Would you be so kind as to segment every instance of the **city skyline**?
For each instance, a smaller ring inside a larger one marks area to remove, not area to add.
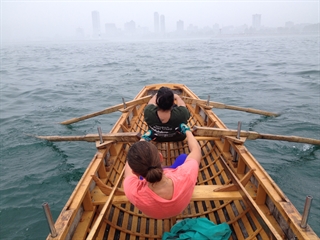
[[[104,33],[106,24],[108,24],[108,31],[114,31],[114,29],[126,30],[124,29],[134,23],[137,29],[144,29],[150,32],[154,32],[154,13],[157,12],[159,16],[159,31],[172,32],[176,31],[178,22],[183,21],[184,28],[192,27],[200,29],[217,25],[221,28],[225,28],[229,26],[239,27],[245,25],[251,28],[252,24],[252,16],[256,14],[261,16],[261,27],[285,27],[287,22],[295,24],[314,24],[319,23],[319,5],[317,1],[294,2],[290,1],[272,1],[268,2],[256,0],[258,2],[225,1],[227,2],[215,1],[184,2],[178,1],[166,2],[156,1],[142,2],[128,1],[92,2],[70,1],[66,2],[60,1],[39,1],[21,2],[20,1],[1,1],[2,12],[1,35],[1,40],[39,38],[49,38],[62,36],[71,37],[77,33],[82,31],[85,36],[93,34],[92,12],[95,11],[99,12],[100,22],[100,30]]]
[[[92,18],[93,32],[92,37],[93,39],[114,38],[126,37],[152,38],[157,38],[188,37],[207,36],[211,37],[213,36],[256,35],[293,34],[315,33],[319,32],[319,24],[300,24],[296,25],[290,21],[285,23],[285,26],[276,28],[270,28],[262,25],[262,14],[253,14],[251,25],[246,25],[246,24],[236,27],[232,26],[220,27],[219,24],[215,24],[211,27],[207,26],[204,28],[200,28],[191,24],[189,26],[185,26],[184,21],[180,20],[176,22],[176,29],[171,32],[166,32],[165,24],[165,15],[154,12],[153,16],[153,29],[151,30],[142,26],[137,27],[135,21],[131,20],[130,22],[125,23],[123,31],[113,23],[105,23],[105,33],[102,28],[97,30],[97,26],[100,26],[99,11],[92,11]],[[83,34],[79,39],[90,39],[88,34],[86,38]],[[80,32],[84,32],[82,28]],[[99,17],[95,17],[96,14]]]

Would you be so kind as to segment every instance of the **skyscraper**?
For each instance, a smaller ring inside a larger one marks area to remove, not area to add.
[[[106,23],[105,26],[106,37],[112,37],[117,35],[117,29],[115,24],[113,23]]]
[[[92,15],[93,31],[93,37],[96,38],[101,36],[100,27],[100,19],[99,12],[97,11],[92,11]]]
[[[134,21],[131,20],[130,22],[126,22],[124,25],[124,30],[128,33],[132,34],[135,33],[136,29],[136,25]]]
[[[184,22],[181,20],[180,19],[177,23],[177,32],[183,32],[184,30]]]
[[[252,27],[255,29],[260,29],[261,25],[261,14],[255,14],[253,15],[252,16]]]
[[[162,15],[160,17],[160,29],[161,33],[165,33],[165,17],[166,16]]]
[[[157,33],[159,32],[159,16],[158,12],[154,12],[154,32]]]

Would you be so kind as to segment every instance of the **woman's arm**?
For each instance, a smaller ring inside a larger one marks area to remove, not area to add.
[[[190,159],[194,159],[195,160],[200,164],[201,159],[202,155],[201,154],[201,150],[200,146],[198,142],[191,131],[189,130],[187,130],[186,133],[188,145],[190,151],[186,159],[187,162],[189,158]]]
[[[148,104],[152,104],[157,105],[156,103],[156,99],[157,95],[156,93],[149,101]]]
[[[177,105],[178,106],[184,106],[185,108],[186,105],[184,101],[183,101],[179,95],[175,94],[174,93],[174,98],[175,102]]]

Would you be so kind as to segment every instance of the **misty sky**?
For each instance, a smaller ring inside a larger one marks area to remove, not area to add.
[[[100,12],[101,28],[103,33],[105,23],[115,23],[117,28],[123,29],[125,23],[132,20],[136,23],[136,27],[146,27],[152,32],[154,31],[153,24],[153,16],[154,12],[165,15],[166,27],[166,32],[175,31],[176,27],[176,22],[180,20],[184,21],[185,28],[192,24],[201,28],[207,26],[211,27],[217,23],[221,27],[232,25],[237,26],[247,24],[249,28],[252,24],[252,14],[261,14],[262,25],[268,27],[284,27],[286,21],[291,21],[295,24],[308,23],[314,24],[319,22],[319,1],[291,1],[282,1],[274,0],[264,1],[260,0],[248,1],[215,1],[211,0],[203,1],[151,1],[153,0],[145,1],[80,1],[51,1],[39,0],[27,1],[1,0],[1,36],[2,40],[18,39],[25,39],[37,37],[74,36],[77,28],[82,28],[87,36],[92,34],[92,23],[91,12],[95,10]]]

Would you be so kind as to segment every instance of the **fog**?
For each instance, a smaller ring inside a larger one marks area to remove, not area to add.
[[[198,28],[211,27],[216,24],[219,28],[229,26],[239,26],[243,25],[252,26],[252,15],[257,14],[261,14],[261,26],[275,28],[285,26],[286,22],[292,22],[295,24],[315,24],[319,23],[319,1],[313,1],[206,1],[97,1],[76,1],[1,1],[1,40],[4,41],[32,39],[66,38],[75,36],[76,29],[81,29],[85,36],[91,36],[93,32],[92,21],[92,11],[99,11],[101,30],[103,34],[105,23],[114,23],[117,29],[123,30],[126,22],[134,21],[136,28],[142,28],[150,32],[154,32],[154,11],[165,17],[165,22],[166,32],[171,32],[176,31],[177,25],[177,21],[182,20],[186,29],[190,25]]]

